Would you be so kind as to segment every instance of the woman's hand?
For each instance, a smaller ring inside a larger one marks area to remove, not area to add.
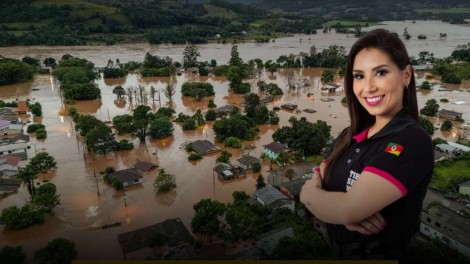
[[[376,234],[380,232],[384,229],[386,223],[384,219],[379,212],[377,212],[371,216],[355,224],[347,225],[345,225],[346,228],[351,231],[356,231],[360,233],[365,235],[369,235]]]

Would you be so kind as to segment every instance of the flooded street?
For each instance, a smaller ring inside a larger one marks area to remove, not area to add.
[[[251,195],[255,190],[257,174],[248,173],[245,178],[222,182],[212,172],[217,154],[208,155],[198,162],[187,162],[188,155],[181,144],[203,138],[214,142],[213,121],[194,131],[182,131],[182,124],[174,123],[174,137],[158,140],[148,139],[144,145],[139,145],[138,139],[133,139],[135,149],[128,151],[120,151],[104,156],[86,152],[63,103],[56,83],[50,75],[36,75],[32,82],[0,87],[0,98],[5,101],[30,99],[42,105],[44,117],[35,120],[25,115],[21,117],[24,122],[29,120],[46,125],[48,136],[44,141],[31,137],[32,148],[28,150],[29,159],[38,152],[45,150],[55,158],[59,169],[42,177],[55,184],[61,199],[61,205],[56,208],[54,216],[48,216],[44,224],[17,231],[5,230],[0,226],[0,247],[6,245],[22,245],[30,262],[35,250],[44,246],[54,238],[61,237],[75,241],[79,259],[121,259],[122,255],[117,239],[118,234],[155,224],[169,218],[180,217],[189,230],[193,209],[193,204],[204,198],[212,198],[226,203],[232,201],[232,191],[242,190]],[[323,94],[319,92],[321,69],[282,69],[273,75],[265,72],[260,79],[276,83],[284,90],[284,95],[268,105],[269,110],[286,102],[296,103],[299,110],[314,109],[316,113],[278,111],[280,125],[262,125],[256,141],[244,142],[245,145],[256,145],[249,155],[260,157],[263,145],[271,142],[273,132],[280,126],[288,125],[288,119],[293,115],[298,118],[305,117],[310,121],[323,120],[332,126],[333,137],[348,125],[347,110],[340,102],[344,95],[340,91],[336,94]],[[175,84],[176,94],[172,97],[176,113],[194,114],[199,108],[205,113],[209,97],[200,102],[180,96],[181,85],[187,81],[201,81],[213,84],[215,93],[214,102],[219,107],[229,104],[239,104],[243,101],[241,95],[229,93],[226,78],[185,75],[168,78],[142,78],[137,74],[130,74],[125,79],[97,81],[103,98],[99,100],[77,102],[74,106],[81,113],[91,114],[104,121],[108,121],[117,115],[132,114],[133,105],[115,104],[116,96],[111,92],[115,86],[121,85],[125,88],[144,85],[148,93],[151,86],[161,89],[170,81]],[[184,46],[152,46],[145,44],[75,47],[20,47],[0,48],[0,55],[16,58],[27,56],[44,58],[51,56],[58,59],[65,53],[91,60],[98,66],[106,66],[107,60],[119,58],[122,63],[131,60],[143,61],[146,52],[181,60]],[[169,194],[156,195],[153,185],[158,169],[144,173],[144,184],[128,188],[125,193],[116,191],[103,181],[99,172],[112,165],[117,170],[130,168],[138,159],[155,163],[176,177],[177,188]],[[258,57],[264,59],[275,59],[284,54],[307,52],[312,44],[321,49],[332,44],[345,45],[348,49],[355,39],[333,33],[326,35],[312,35],[310,45],[305,35],[299,44],[299,37],[278,39],[275,43],[257,45],[250,43],[239,45],[240,56],[246,61]],[[470,28],[438,22],[406,22],[411,35],[420,23],[427,23],[422,33],[430,32],[426,41],[410,40],[409,44],[410,54],[414,55],[423,50],[432,51],[437,58],[449,56],[456,45],[470,43]],[[432,91],[418,92],[419,109],[423,107],[427,99],[434,98],[445,109],[464,113],[463,118],[470,122],[470,85],[465,83],[460,87],[453,87],[454,91],[440,92],[437,84]],[[221,65],[230,59],[230,45],[210,44],[199,46],[202,61],[215,58]],[[18,193],[0,200],[0,210],[13,205],[22,206],[28,201],[29,195],[25,187],[21,187]],[[290,92],[287,87],[287,79],[290,74],[299,79],[307,79],[311,85]],[[405,22],[392,22],[387,26],[401,34]],[[233,155],[230,162],[234,163],[243,155],[240,150],[228,149]],[[435,135],[455,141],[455,132],[442,135],[437,130]],[[121,226],[102,230],[100,226],[121,221]],[[266,178],[270,164],[265,161],[261,173]],[[161,93],[161,106],[169,106],[169,100]],[[438,40],[438,34],[446,31],[448,40]],[[160,107],[160,101],[149,104],[155,111]],[[333,102],[322,102],[320,98],[333,97]],[[252,91],[257,92],[256,81],[252,81]],[[446,97],[450,102],[445,104],[438,101]],[[452,104],[458,100],[466,101],[463,105]],[[423,76],[418,76],[418,84],[424,80]],[[442,120],[433,119],[433,123],[442,123]],[[313,93],[314,97],[307,97],[307,93]],[[431,32],[437,33],[437,41],[434,36]],[[130,138],[125,135],[117,138]]]

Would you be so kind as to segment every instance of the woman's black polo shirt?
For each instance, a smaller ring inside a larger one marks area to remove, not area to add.
[[[384,231],[375,235],[363,235],[357,232],[347,230],[343,225],[328,225],[329,233],[337,243],[342,244],[375,240],[381,241],[386,250],[397,250],[402,251],[419,225],[419,215],[422,209],[422,204],[434,167],[434,156],[431,138],[411,116],[406,110],[401,110],[383,129],[367,140],[367,129],[352,138],[350,146],[344,154],[338,159],[328,180],[325,190],[346,192],[354,183],[363,171],[368,171],[386,179],[398,188],[402,194],[402,198],[389,205],[380,211],[387,224]]]

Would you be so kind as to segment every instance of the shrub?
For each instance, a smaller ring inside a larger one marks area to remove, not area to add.
[[[188,160],[193,161],[202,159],[202,156],[198,154],[194,153],[192,153],[188,158]]]
[[[206,113],[205,117],[206,121],[212,121],[216,120],[217,116],[217,114],[214,110],[210,109],[206,112]]]
[[[235,137],[229,137],[224,140],[224,146],[227,147],[231,147],[241,149],[243,146],[242,141],[239,139]]]
[[[439,100],[441,101],[439,102],[448,103],[449,101],[449,100],[445,98],[443,98]]]
[[[41,124],[30,124],[27,128],[27,133],[32,133],[36,132],[39,129],[45,129],[45,125]]]
[[[452,129],[453,125],[451,121],[449,120],[447,120],[442,123],[444,124],[442,124],[440,129],[442,130],[440,131],[450,131]]]
[[[119,141],[117,144],[117,150],[129,150],[133,149],[134,146],[132,142],[129,142],[129,140],[124,140],[126,139]]]
[[[43,139],[47,137],[47,132],[46,130],[41,128],[41,129],[36,130],[36,138],[39,139]]]
[[[209,100],[208,107],[211,108],[216,108],[217,106],[214,102],[213,100]]]
[[[196,123],[195,119],[191,118],[188,118],[184,121],[183,126],[183,130],[195,130],[196,128]]]
[[[274,106],[273,109],[275,111],[280,110],[280,107],[276,106]]]
[[[257,163],[254,163],[252,167],[253,171],[253,172],[257,173],[255,172],[260,172],[261,170],[261,165],[258,161]]]

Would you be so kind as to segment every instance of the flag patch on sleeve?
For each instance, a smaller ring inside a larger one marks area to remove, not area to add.
[[[404,149],[403,146],[400,145],[392,142],[389,142],[385,150],[385,152],[387,152],[397,156],[399,156],[403,150]]]

